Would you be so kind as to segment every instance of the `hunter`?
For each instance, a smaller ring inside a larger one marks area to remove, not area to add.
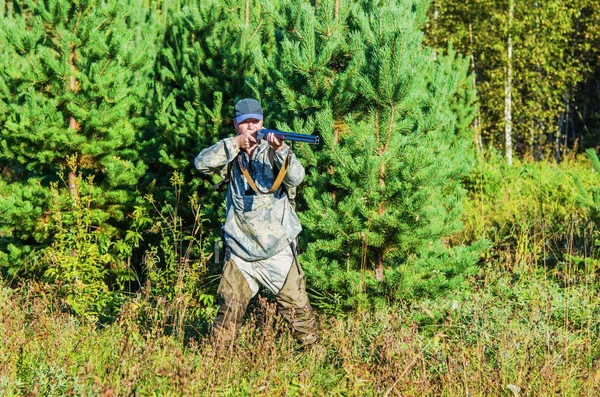
[[[304,180],[305,170],[288,145],[272,133],[266,134],[266,139],[258,140],[256,135],[263,127],[263,112],[260,103],[253,99],[242,99],[235,105],[233,123],[238,135],[226,138],[201,151],[195,159],[195,167],[204,174],[219,173],[229,180],[226,193],[226,218],[224,226],[225,258],[221,281],[218,289],[219,309],[213,325],[213,339],[220,347],[232,343],[250,300],[258,292],[260,284],[276,295],[278,312],[291,324],[293,334],[304,347],[318,341],[318,331],[314,313],[307,296],[305,277],[296,255],[295,241],[302,227],[288,196]]]

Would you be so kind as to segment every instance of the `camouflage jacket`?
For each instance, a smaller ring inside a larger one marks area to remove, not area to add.
[[[199,171],[206,174],[220,173],[226,175],[229,163],[233,162],[231,166],[230,182],[227,187],[226,202],[225,241],[234,254],[248,261],[255,261],[269,258],[278,253],[292,242],[301,230],[300,222],[289,200],[286,190],[293,189],[303,181],[305,173],[304,168],[286,144],[271,156],[276,170],[272,165],[268,152],[273,150],[264,139],[254,150],[251,159],[245,151],[241,151],[233,137],[221,140],[214,145],[201,151],[195,159],[194,164]],[[243,164],[260,190],[268,192],[289,152],[290,158],[289,167],[282,184],[274,194],[256,194],[249,185],[235,160],[239,153]]]

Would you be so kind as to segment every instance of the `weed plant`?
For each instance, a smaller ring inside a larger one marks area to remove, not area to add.
[[[491,270],[476,283],[474,290],[451,299],[422,301],[372,312],[357,312],[345,318],[320,318],[323,341],[309,351],[297,352],[287,325],[278,318],[274,306],[263,299],[245,321],[240,337],[228,352],[218,354],[204,337],[182,340],[178,335],[156,332],[157,323],[150,328],[140,327],[139,310],[125,310],[119,320],[101,329],[94,324],[50,308],[49,297],[34,288],[19,291],[3,288],[0,294],[0,304],[3,309],[0,324],[0,389],[4,396],[39,394],[46,395],[202,395],[242,396],[305,395],[321,396],[340,395],[359,396],[370,395],[435,396],[536,395],[592,396],[600,394],[600,335],[598,290],[583,286],[563,287],[538,273],[515,282],[504,272]],[[178,302],[168,302],[166,310],[178,310]]]
[[[116,316],[126,299],[124,293],[128,285],[134,278],[134,274],[131,270],[131,258],[132,248],[120,235],[116,227],[106,222],[106,215],[96,208],[93,178],[77,174],[73,181],[77,194],[70,194],[66,188],[66,181],[51,182],[49,192],[49,203],[42,220],[36,227],[39,233],[44,236],[44,244],[37,244],[22,258],[13,262],[14,270],[7,279],[13,285],[32,282],[55,298],[54,304],[62,309],[93,320],[103,320]]]
[[[582,281],[597,264],[594,240],[594,223],[590,221],[589,209],[579,203],[580,189],[591,189],[598,184],[598,176],[593,174],[587,156],[569,157],[562,165],[551,162],[516,162],[512,167],[505,164],[505,160],[491,156],[487,160],[480,159],[467,183],[471,193],[471,200],[465,204],[465,230],[454,237],[460,241],[474,241],[480,238],[487,238],[495,244],[489,254],[498,266],[517,275],[530,272],[540,267],[567,283]]]
[[[183,201],[181,195],[185,183],[180,173],[175,172],[171,178],[174,202],[158,203],[151,194],[145,197],[146,205],[137,207],[133,215],[134,220],[132,228],[125,239],[145,248],[145,253],[143,257],[144,281],[139,292],[123,309],[122,315],[136,323],[136,327],[152,330],[155,336],[162,336],[166,333],[171,333],[183,341],[186,333],[198,334],[205,330],[216,313],[214,290],[210,291],[207,285],[214,285],[218,277],[209,276],[207,264],[213,254],[208,252],[208,240],[204,232],[203,224],[205,220],[198,196],[194,193],[185,203],[193,218],[193,224],[186,226],[183,215]]]

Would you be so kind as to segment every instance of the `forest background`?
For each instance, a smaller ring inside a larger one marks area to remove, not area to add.
[[[212,1],[80,0],[0,1],[0,270],[2,274],[0,364],[0,389],[3,395],[43,394],[307,395],[596,395],[600,387],[598,265],[600,191],[596,150],[600,142],[600,4],[593,0],[362,1],[324,0],[311,2],[234,0]],[[220,179],[201,176],[192,167],[198,151],[233,133],[233,104],[244,97],[258,98],[264,106],[266,127],[321,136],[321,145],[294,144],[293,149],[308,171],[295,202],[304,227],[300,242],[300,258],[306,270],[311,298],[318,311],[324,341],[312,351],[299,352],[265,293],[255,300],[231,356],[217,356],[205,339],[216,311],[215,295],[221,265],[212,250],[220,241],[224,194],[211,188]]]

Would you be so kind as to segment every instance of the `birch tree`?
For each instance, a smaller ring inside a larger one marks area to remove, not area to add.
[[[507,39],[506,52],[507,50],[506,65],[505,102],[505,130],[505,155],[507,159],[508,165],[512,166],[513,159],[512,142],[512,88],[513,66],[513,54],[512,31],[514,15],[514,0],[509,0],[508,20]]]
[[[476,76],[477,88],[481,103],[481,124],[483,141],[486,145],[504,149],[508,162],[512,153],[537,159],[542,158],[546,149],[561,147],[574,144],[574,120],[583,118],[576,113],[575,94],[586,69],[585,62],[593,61],[594,57],[587,58],[583,55],[585,44],[593,36],[586,33],[594,24],[585,22],[595,13],[581,1],[552,0],[528,2],[517,0],[500,1],[472,0],[465,2],[450,0],[440,0],[437,30],[428,36],[433,46],[443,46],[450,41],[454,42],[458,50],[473,55],[473,69]]]

